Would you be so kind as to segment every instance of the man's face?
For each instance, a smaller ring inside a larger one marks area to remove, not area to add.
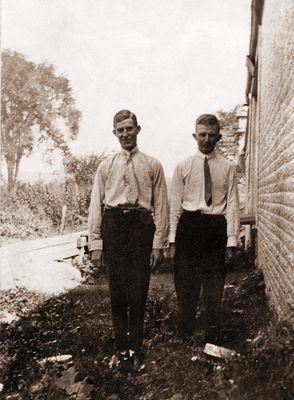
[[[193,136],[196,140],[198,144],[199,149],[202,153],[207,154],[211,153],[214,149],[217,143],[221,138],[221,136],[218,131],[218,127],[215,125],[201,125],[201,124],[196,126],[196,132]]]
[[[137,144],[137,136],[140,131],[140,126],[136,126],[131,118],[129,118],[117,123],[113,132],[118,139],[122,148],[129,151],[133,149]]]

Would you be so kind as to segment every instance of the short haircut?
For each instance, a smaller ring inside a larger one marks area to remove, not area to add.
[[[215,115],[211,114],[202,114],[196,119],[195,126],[195,130],[197,127],[197,125],[216,126],[219,132],[220,130],[220,125],[219,121]]]
[[[128,110],[120,110],[120,111],[116,113],[113,120],[113,125],[115,129],[116,124],[125,120],[126,119],[131,118],[136,126],[138,126],[137,119],[136,115],[130,111]]]

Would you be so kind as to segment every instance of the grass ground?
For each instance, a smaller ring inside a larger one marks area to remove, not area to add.
[[[113,344],[107,283],[104,272],[99,270],[94,277],[89,274],[88,261],[81,266],[86,279],[83,285],[59,297],[46,299],[20,289],[3,293],[1,306],[19,315],[20,319],[9,325],[1,324],[1,360],[0,381],[3,385],[2,395],[4,399],[61,400],[65,399],[126,400],[215,400],[225,399],[232,400],[289,400],[294,398],[294,359],[294,334],[287,325],[276,321],[269,308],[265,297],[263,277],[259,271],[243,263],[228,272],[223,306],[222,345],[237,352],[237,356],[230,362],[214,359],[203,354],[203,308],[197,315],[197,329],[193,340],[186,344],[177,338],[175,331],[176,298],[174,292],[172,272],[169,265],[164,265],[160,271],[153,274],[147,307],[145,337],[146,367],[140,374],[123,374],[109,368],[110,357],[113,351]],[[72,360],[66,363],[39,363],[46,357],[70,353]]]

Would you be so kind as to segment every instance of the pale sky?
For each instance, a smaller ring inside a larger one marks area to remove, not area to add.
[[[142,129],[137,141],[141,150],[157,158],[162,162],[166,175],[170,177],[176,164],[193,153],[197,146],[191,135],[193,131],[195,118],[202,113],[213,113],[219,109],[229,110],[245,102],[246,71],[245,59],[249,46],[251,0],[2,0],[2,49],[8,49],[22,53],[30,60],[38,63],[46,61],[55,65],[57,74],[62,74],[70,80],[77,106],[82,113],[82,117],[78,139],[72,147],[74,153],[83,154],[92,152],[100,153],[105,149],[119,149],[117,140],[112,133],[112,117],[118,110],[127,108],[136,113]],[[44,166],[36,162],[36,156],[21,162],[21,179],[37,173],[36,164],[44,171]]]

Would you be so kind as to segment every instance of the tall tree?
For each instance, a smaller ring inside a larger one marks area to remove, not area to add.
[[[43,63],[37,64],[26,60],[22,54],[5,50],[2,54],[2,68],[1,83],[2,87],[1,104],[1,129],[2,153],[7,165],[8,179],[8,190],[10,191],[14,188],[18,175],[20,162],[23,156],[28,156],[32,151],[36,143],[49,142],[51,147],[60,149],[65,154],[69,154],[68,140],[76,138],[78,131],[81,114],[76,108],[69,80],[63,76],[57,76],[52,65]]]

